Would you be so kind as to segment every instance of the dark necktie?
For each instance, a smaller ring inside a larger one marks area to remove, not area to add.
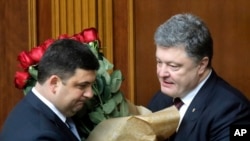
[[[177,109],[179,110],[184,103],[182,101],[179,97],[175,98],[174,98],[173,102]],[[166,140],[164,141],[174,141],[175,140],[176,132],[172,135]]]
[[[79,140],[81,140],[76,128],[76,127],[72,119],[71,118],[67,118],[66,121],[66,123],[68,127],[74,134]]]
[[[179,97],[175,98],[174,99],[174,104],[178,110],[179,110],[184,103],[182,101]]]

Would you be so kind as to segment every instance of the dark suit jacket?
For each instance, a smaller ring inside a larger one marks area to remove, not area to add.
[[[57,115],[52,112],[46,105],[31,92],[20,101],[9,115],[5,122],[2,130],[0,134],[0,141],[56,141],[76,141],[78,140],[66,125],[61,121]]]
[[[187,110],[181,123],[177,134],[169,140],[182,141],[229,141],[230,135],[230,125],[235,124],[250,124],[250,103],[248,99],[243,96],[244,95],[231,86],[219,77],[218,77],[214,71],[194,98]],[[147,107],[153,111],[157,111],[169,106],[173,104],[172,98],[160,92],[158,92],[153,98]],[[192,110],[195,109],[195,111]]]

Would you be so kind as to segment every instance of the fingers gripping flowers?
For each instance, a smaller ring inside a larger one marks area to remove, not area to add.
[[[105,119],[116,117],[129,116],[128,106],[126,101],[120,89],[123,78],[120,70],[109,71],[113,69],[113,65],[106,59],[100,51],[101,47],[100,42],[96,28],[88,28],[79,33],[72,36],[65,34],[60,35],[57,39],[73,39],[85,43],[89,44],[89,47],[99,60],[100,67],[97,73],[96,81],[93,86],[94,96],[84,107],[84,109],[77,114],[75,118],[80,133],[86,137],[88,136],[95,126]],[[23,51],[18,55],[17,59],[19,62],[19,67],[23,70],[16,72],[14,81],[16,88],[23,90],[25,95],[35,84],[37,80],[37,65],[41,59],[43,55],[47,49],[56,39],[48,39],[40,45],[32,48],[30,51]]]

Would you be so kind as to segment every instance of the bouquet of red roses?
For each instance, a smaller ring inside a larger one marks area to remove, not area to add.
[[[154,138],[165,138],[174,132],[177,126],[179,118],[178,111],[173,107],[156,113],[152,113],[147,109],[143,107],[134,105],[128,102],[120,90],[121,85],[123,80],[121,70],[113,70],[113,65],[103,56],[101,49],[101,44],[96,28],[87,28],[81,32],[72,36],[65,34],[60,35],[58,39],[70,38],[90,45],[88,46],[98,59],[100,67],[97,73],[95,84],[93,85],[94,97],[85,104],[83,109],[80,111],[73,117],[77,126],[79,134],[90,140],[96,141],[101,140],[121,140],[126,134],[126,141],[129,137],[132,140],[140,140],[142,134],[148,134],[143,140],[152,140]],[[37,80],[37,65],[46,50],[56,39],[48,39],[38,46],[34,47],[29,51],[22,51],[18,56],[19,65],[22,71],[17,71],[15,75],[15,80],[14,80],[16,88],[22,89],[25,95],[35,84]],[[134,134],[139,132],[141,135]],[[110,137],[111,134],[116,136]],[[125,128],[129,126],[131,128]],[[139,130],[134,132],[133,130]]]

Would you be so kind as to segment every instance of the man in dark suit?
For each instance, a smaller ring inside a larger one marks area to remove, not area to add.
[[[93,96],[92,87],[96,77],[96,70],[98,70],[99,66],[98,60],[88,47],[87,45],[71,39],[62,39],[54,42],[46,51],[38,65],[38,76],[36,85],[32,89],[16,106],[7,118],[0,135],[0,140],[3,141],[67,141],[79,141],[81,138],[76,130],[73,131],[70,129],[76,129],[74,123],[70,120],[73,115],[82,108],[85,101]]]
[[[204,22],[199,18],[191,14],[177,14],[161,25],[156,30],[154,38],[156,46],[157,74],[160,82],[161,90],[154,95],[154,96],[147,107],[153,111],[157,111],[167,107],[173,105],[174,99],[180,98],[182,102],[182,106],[179,108],[180,118],[180,122],[175,134],[171,136],[168,140],[173,141],[230,141],[230,127],[237,124],[244,125],[248,125],[250,122],[250,104],[248,99],[243,94],[219,77],[213,69],[211,64],[213,53],[213,42],[209,31]]]

